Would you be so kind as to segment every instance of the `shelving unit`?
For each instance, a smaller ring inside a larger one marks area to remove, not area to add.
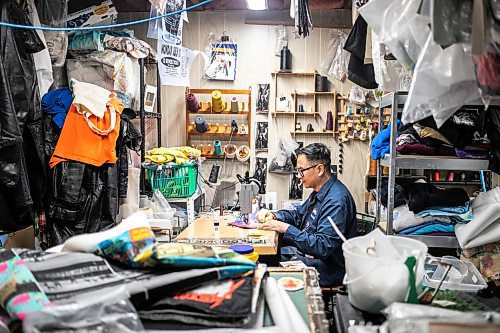
[[[335,125],[337,110],[337,98],[339,95],[336,91],[320,92],[314,91],[316,78],[319,74],[315,72],[293,73],[272,72],[274,79],[274,97],[275,101],[274,108],[273,117],[282,116],[293,116],[294,122],[294,128],[297,123],[297,119],[301,117],[314,117],[315,121],[317,116],[321,119],[321,113],[319,109],[319,100],[322,98],[333,98],[333,106],[327,110],[332,111],[333,119],[333,127],[335,130]],[[275,111],[279,108],[277,104],[278,98],[278,78],[281,76],[291,78],[295,77],[300,78],[312,78],[312,90],[307,89],[296,91],[289,91],[288,93],[291,97],[290,104],[290,111]],[[302,131],[295,131],[293,130],[289,132],[293,135],[320,135],[324,134],[335,135],[335,131],[319,131],[317,130],[312,132]],[[309,109],[299,113],[298,109],[300,99],[308,100],[310,105]],[[323,122],[318,122],[318,124],[324,127],[325,125],[320,123],[326,123],[326,118]],[[305,128],[307,124],[302,127]]]
[[[156,103],[156,112],[145,111],[144,107],[145,101],[145,67],[146,63],[144,59],[139,59],[140,71],[139,86],[140,84],[139,107],[140,131],[143,138],[141,144],[141,162],[144,162],[146,150],[146,118],[156,118],[157,122],[157,145],[161,147],[161,123],[162,119],[161,100],[161,81],[158,70],[155,70],[157,74],[156,81],[157,90]],[[141,168],[140,177],[140,190],[141,194],[145,194],[145,185],[146,181],[144,168]],[[157,62],[148,62],[147,65],[157,65]]]
[[[397,169],[420,169],[441,170],[476,171],[487,170],[489,166],[489,160],[467,159],[463,159],[451,157],[404,155],[397,156],[396,151],[396,137],[397,131],[395,119],[397,118],[398,108],[402,107],[406,101],[407,97],[406,93],[392,93],[381,98],[379,102],[379,128],[382,128],[382,113],[384,108],[391,106],[390,129],[390,153],[385,155],[381,160],[377,162],[377,193],[381,193],[382,171],[383,167],[389,167],[388,184],[387,217],[387,223],[386,234],[393,234],[393,224],[394,192]],[[434,247],[455,248],[459,247],[458,240],[454,237],[420,235],[418,236],[406,235],[403,237],[410,237],[421,241],[425,243],[430,247]],[[377,195],[377,221],[380,221],[381,200],[380,195]]]
[[[237,146],[244,144],[251,148],[250,141],[252,133],[251,128],[251,87],[247,90],[229,89],[196,89],[186,88],[186,94],[193,93],[198,99],[200,106],[199,112],[189,112],[186,105],[186,145],[197,147],[201,145],[205,146],[212,145],[214,140],[220,140],[223,148],[226,144],[233,143]],[[193,125],[194,121],[194,117],[199,114],[202,114],[206,116],[209,127],[208,131],[203,133],[197,132]],[[215,112],[211,107],[211,95],[214,90],[220,91],[223,96],[223,108],[221,112]],[[242,124],[247,128],[245,133],[240,132],[231,134],[231,121],[235,119],[241,132]],[[238,97],[238,112],[231,112],[230,107],[231,103],[230,98],[234,96]],[[208,159],[224,159],[224,155],[220,156],[205,153],[201,155]],[[220,126],[215,126],[216,121]]]

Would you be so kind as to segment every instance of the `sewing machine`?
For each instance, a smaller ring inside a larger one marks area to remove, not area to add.
[[[239,193],[239,200],[241,219],[244,223],[249,223],[249,216],[252,212],[254,198],[258,195],[261,186],[260,182],[256,179],[249,177],[248,170],[244,178],[239,175],[237,177],[241,184],[241,187]],[[260,201],[258,204],[260,205]]]

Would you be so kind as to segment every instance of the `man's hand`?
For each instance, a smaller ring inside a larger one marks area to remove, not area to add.
[[[275,216],[270,210],[266,209],[260,209],[256,214],[256,218],[258,221],[263,223],[271,220],[275,220],[276,218]]]
[[[287,223],[275,220],[271,220],[257,226],[258,229],[275,231],[279,233],[285,233],[289,226]]]

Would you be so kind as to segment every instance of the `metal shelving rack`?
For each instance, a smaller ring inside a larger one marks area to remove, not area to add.
[[[156,79],[157,89],[156,103],[157,107],[156,112],[148,112],[144,110],[145,96],[145,66],[146,64],[145,59],[139,59],[140,71],[140,97],[139,95],[140,101],[139,111],[140,123],[140,131],[142,136],[141,149],[141,162],[144,162],[145,158],[146,148],[146,131],[145,126],[146,118],[156,118],[157,122],[157,145],[161,147],[161,123],[162,119],[161,106],[161,81],[158,70]],[[145,170],[141,166],[140,181],[140,193],[143,194],[145,193]],[[147,64],[153,65],[157,65],[157,62],[148,62]]]
[[[397,156],[396,149],[396,138],[397,130],[396,123],[398,108],[403,107],[407,99],[407,93],[396,92],[382,97],[379,102],[379,128],[382,128],[382,109],[391,106],[390,137],[390,152],[377,162],[377,194],[381,193],[382,171],[383,167],[389,167],[388,186],[387,215],[387,221],[386,234],[393,234],[394,187],[395,188],[396,173],[398,168],[405,169],[455,170],[466,171],[475,171],[488,170],[490,160],[464,159],[449,157],[423,156]],[[458,240],[454,237],[417,235],[419,236],[406,235],[403,237],[410,237],[424,242],[430,247],[459,248]],[[377,221],[380,221],[381,200],[380,195],[377,195],[377,211],[376,213]]]

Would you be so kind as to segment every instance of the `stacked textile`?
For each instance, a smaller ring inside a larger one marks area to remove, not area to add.
[[[413,124],[408,124],[401,126],[399,120],[397,127],[396,149],[399,154],[409,154],[435,156],[454,156],[466,159],[486,159],[490,157],[490,152],[491,146],[487,136],[480,127],[481,121],[478,110],[459,109],[449,120],[447,120],[439,129],[431,116]],[[380,132],[372,141],[372,159],[379,159],[389,153],[390,143],[390,128],[388,127]]]
[[[452,236],[454,233],[456,224],[465,224],[472,220],[472,211],[467,193],[462,188],[448,189],[441,189],[425,182],[417,182],[406,187],[405,192],[408,203],[395,209],[393,224],[394,229],[398,234],[417,235]]]

